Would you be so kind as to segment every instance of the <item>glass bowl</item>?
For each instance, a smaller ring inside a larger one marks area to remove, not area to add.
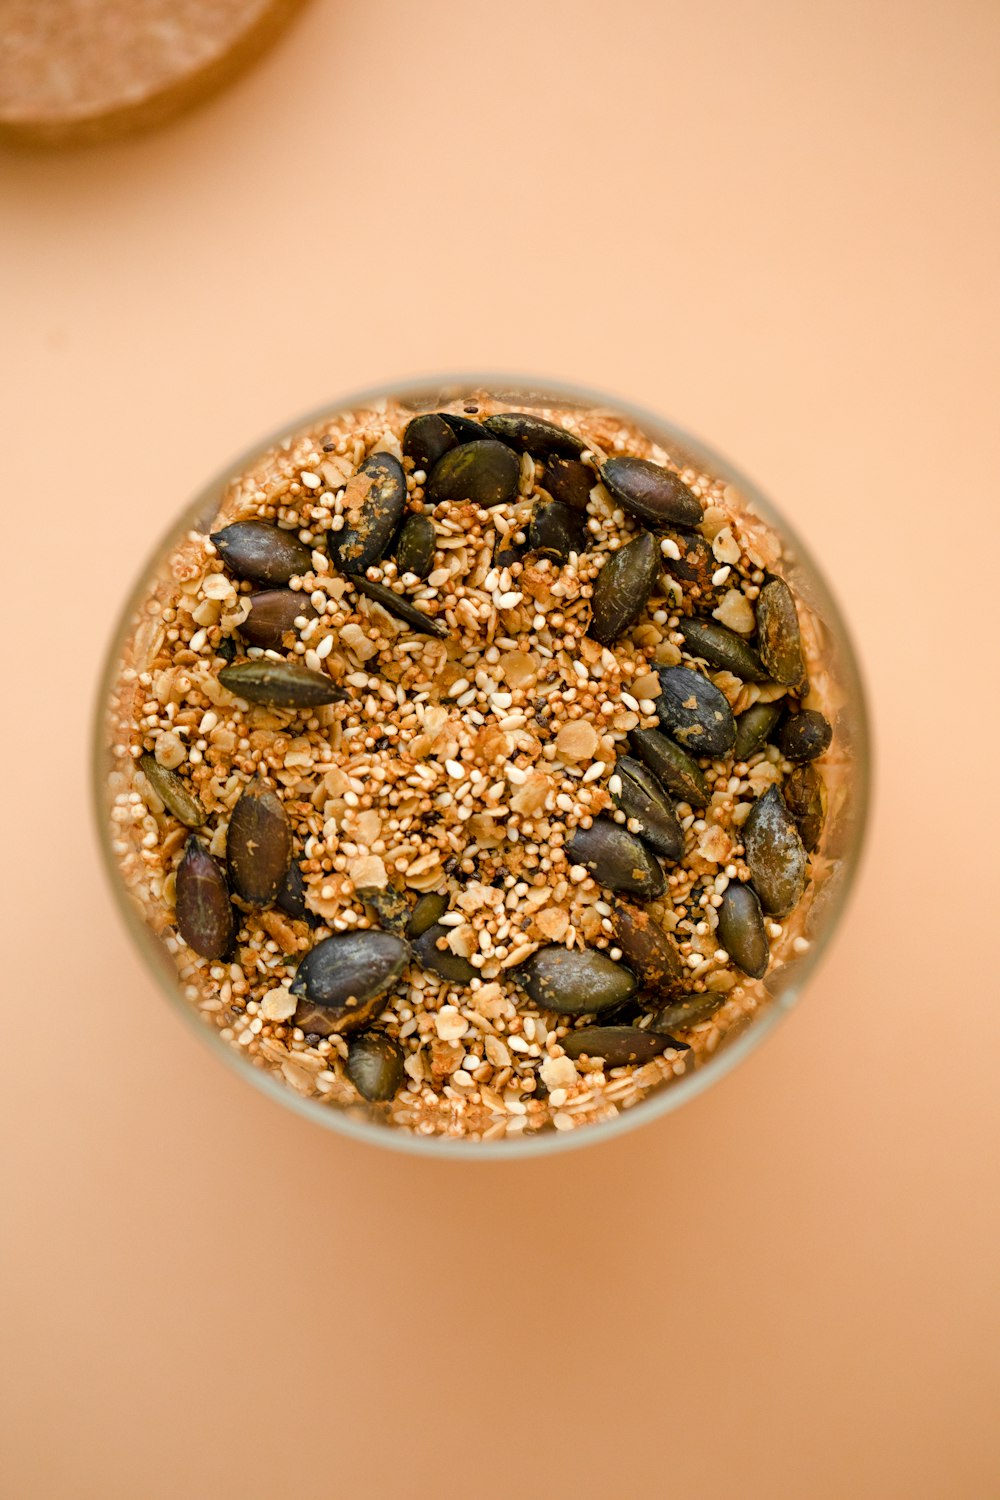
[[[821,571],[785,518],[757,487],[710,447],[657,415],[594,391],[508,376],[455,376],[394,385],[360,393],[325,407],[265,438],[209,482],[176,520],[141,570],[120,616],[101,677],[93,756],[93,781],[99,839],[110,881],[124,920],[152,974],[177,1011],[221,1058],[273,1099],[325,1128],[393,1149],[427,1155],[487,1159],[527,1156],[597,1143],[675,1109],[713,1083],[757,1047],[797,1002],[838,924],[857,871],[866,820],[870,785],[869,720],[857,660],[843,617]],[[807,911],[803,933],[809,949],[781,965],[760,984],[760,1005],[751,1020],[730,1029],[701,1065],[660,1086],[612,1118],[565,1130],[546,1129],[490,1141],[442,1135],[425,1136],[385,1123],[378,1110],[363,1104],[343,1106],[303,1097],[262,1067],[256,1066],[197,1011],[184,995],[171,953],[143,917],[126,884],[112,843],[113,757],[108,708],[124,667],[136,658],[146,599],[166,581],[166,559],[189,530],[209,531],[228,482],[276,445],[332,415],[393,398],[420,413],[476,394],[522,408],[606,409],[632,422],[682,466],[688,464],[725,482],[739,507],[775,529],[785,546],[781,570],[819,623],[822,662],[838,699],[834,742],[842,767],[844,796],[830,810],[824,837],[825,874]]]

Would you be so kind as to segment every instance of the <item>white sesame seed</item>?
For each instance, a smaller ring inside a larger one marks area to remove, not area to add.
[[[639,702],[628,693],[622,692],[620,696],[623,703],[631,710],[635,712],[639,711]]]
[[[622,781],[620,776],[616,774],[611,776],[608,783],[608,789],[613,796],[619,795],[622,790]]]
[[[671,538],[668,537],[661,540],[661,552],[666,556],[674,560],[679,560],[681,555],[677,543]]]
[[[448,758],[445,762],[446,769],[450,777],[457,780],[462,780],[465,776],[465,772],[460,762]]]
[[[731,572],[731,567],[727,564],[715,571],[712,576],[712,582],[713,586],[720,586],[727,580]]]
[[[505,711],[510,708],[513,702],[513,697],[511,693],[503,691],[498,691],[490,695],[490,704],[493,709],[499,711]]]
[[[596,761],[585,771],[582,780],[585,784],[591,782],[599,778],[604,772],[605,766],[602,761]]]
[[[448,692],[448,697],[458,698],[467,691],[470,685],[467,679],[461,678],[452,685]]]
[[[512,608],[521,602],[523,595],[520,591],[511,591],[503,593],[494,596],[494,602],[497,608],[503,610]]]
[[[316,648],[316,655],[319,660],[325,660],[332,650],[333,644],[333,636],[328,634],[319,644]]]
[[[320,488],[322,484],[322,480],[320,476],[310,471],[301,471],[300,476],[301,481],[306,487],[314,490]]]

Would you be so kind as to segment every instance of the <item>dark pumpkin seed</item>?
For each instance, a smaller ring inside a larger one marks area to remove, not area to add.
[[[160,765],[152,754],[147,753],[140,757],[139,766],[154,791],[169,812],[190,828],[198,828],[206,822],[207,814],[200,800],[181,777],[174,771]]]
[[[766,681],[768,675],[758,654],[740,635],[717,622],[683,617],[678,628],[684,639],[685,646],[690,654],[702,658],[712,667],[730,672],[745,682],[760,683]]]
[[[608,459],[601,469],[601,479],[612,496],[623,508],[655,527],[670,526],[694,527],[702,522],[701,502],[674,472],[647,460],[630,457]]]
[[[517,455],[504,444],[492,439],[463,444],[451,450],[441,458],[429,476],[425,492],[429,503],[435,504],[443,500],[468,501],[484,509],[512,501],[518,493],[520,465]]]
[[[629,971],[597,950],[569,950],[559,944],[538,949],[520,968],[520,981],[531,998],[540,1008],[570,1015],[598,1014],[628,999],[635,990],[636,979]]]
[[[761,903],[756,892],[750,885],[731,882],[724,893],[718,913],[718,937],[731,959],[749,978],[762,978],[769,964],[769,945]]]
[[[769,703],[755,703],[736,718],[736,737],[733,749],[734,761],[745,761],[766,743],[779,720],[782,712],[781,701]]]
[[[440,977],[454,984],[467,985],[477,976],[478,971],[467,959],[455,953],[447,946],[439,946],[449,936],[451,929],[436,922],[413,941],[414,953],[423,967],[435,973]]]
[[[584,517],[562,501],[539,499],[533,507],[528,532],[528,550],[549,557],[561,564],[568,562],[571,554],[582,555],[587,549],[589,537]]]
[[[618,759],[614,773],[620,783],[620,790],[612,793],[615,802],[629,820],[635,820],[641,825],[635,832],[659,854],[672,862],[680,859],[684,850],[684,835],[669,797],[655,776],[638,760],[626,756]]]
[[[443,412],[439,414],[451,430],[459,444],[467,444],[486,440],[489,436],[482,423],[467,416]]]
[[[181,938],[199,955],[208,959],[218,959],[227,955],[232,946],[235,928],[233,913],[227,882],[221,866],[195,835],[190,835],[176,874],[176,919]]]
[[[635,729],[630,736],[630,742],[637,755],[671,794],[695,807],[706,806],[710,795],[704,775],[694,759],[658,729]]]
[[[316,926],[320,919],[306,907],[306,885],[299,862],[293,859],[290,863],[281,887],[275,899],[275,905],[287,914],[298,920],[304,920]]]
[[[736,729],[733,715],[727,700],[709,679],[692,668],[679,666],[657,669],[662,689],[656,703],[661,724],[686,750],[695,755],[715,758],[728,755],[735,741]]]
[[[270,707],[306,709],[343,701],[349,696],[323,672],[316,672],[296,662],[259,659],[223,667],[219,673],[219,681],[229,691],[248,702]]]
[[[596,475],[590,467],[574,459],[551,457],[546,462],[543,481],[545,490],[554,498],[578,511],[586,512],[592,490],[596,482]]]
[[[344,501],[345,526],[337,533],[331,533],[330,552],[340,570],[351,574],[363,572],[381,559],[400,523],[407,495],[405,474],[400,463],[391,453],[377,452],[367,457],[346,485]]]
[[[357,932],[339,933],[318,943],[300,963],[290,986],[290,991],[300,999],[293,1024],[322,1036],[359,1029],[380,1007],[381,998],[402,973],[410,956],[409,944],[395,935],[370,929]]]
[[[225,635],[220,641],[215,654],[227,664],[233,662],[239,653],[237,647],[236,639],[231,635]]]
[[[792,592],[784,580],[775,577],[770,579],[761,590],[757,600],[756,615],[760,656],[771,677],[784,686],[797,686],[804,678],[805,672],[797,610]]]
[[[283,645],[286,634],[296,630],[295,622],[297,618],[315,619],[316,612],[307,594],[286,589],[262,591],[249,597],[250,612],[239,628],[240,635],[251,646],[279,650]]]
[[[711,1017],[725,1002],[725,994],[708,991],[680,995],[655,1012],[651,1021],[651,1030],[669,1033],[688,1029]]]
[[[383,584],[370,581],[362,575],[351,575],[351,583],[359,592],[378,604],[390,614],[404,622],[417,632],[433,635],[443,639],[448,633],[447,626],[425,614],[410,601]]]
[[[789,811],[795,820],[805,849],[810,853],[815,852],[819,845],[826,814],[826,790],[821,776],[813,764],[804,764],[796,767],[783,784],[782,791]]]
[[[699,532],[667,532],[678,548],[679,558],[674,558],[665,552],[662,559],[663,567],[672,577],[699,587],[705,595],[711,596],[716,592],[712,579],[718,568],[718,563],[708,541]]]
[[[625,964],[637,975],[644,987],[656,993],[673,991],[685,983],[686,973],[681,956],[672,940],[658,923],[644,910],[628,903],[620,902],[613,907],[611,920]]]
[[[389,1101],[396,1095],[405,1078],[403,1050],[395,1040],[383,1032],[370,1031],[353,1036],[349,1042],[345,1073],[363,1098],[373,1103]]]
[[[406,427],[402,441],[403,454],[413,460],[414,467],[427,474],[444,454],[456,445],[456,437],[448,423],[438,413],[426,413],[413,418]]]
[[[357,887],[355,892],[359,899],[375,911],[382,929],[402,936],[406,935],[410,910],[410,905],[405,896],[392,886],[380,887]]]
[[[668,1036],[630,1026],[590,1026],[569,1033],[561,1042],[564,1052],[573,1060],[583,1056],[602,1058],[608,1068],[649,1062],[672,1045],[672,1039]]]
[[[527,413],[508,412],[486,417],[482,425],[493,436],[516,450],[529,453],[535,458],[546,459],[552,456],[576,459],[587,447],[583,440],[560,426]]]
[[[227,857],[229,877],[234,890],[245,902],[262,908],[274,902],[283,886],[290,866],[292,847],[290,826],[283,806],[276,793],[259,778],[254,778],[244,789],[232,812],[227,835]]]
[[[395,548],[395,558],[399,574],[410,573],[421,579],[426,578],[433,568],[436,540],[435,528],[430,517],[421,512],[407,517],[401,526]]]
[[[234,523],[211,535],[211,539],[227,568],[238,577],[260,584],[285,585],[294,576],[301,576],[312,571],[311,551],[291,532],[261,520],[248,520]]]
[[[423,894],[418,898],[410,916],[405,935],[412,940],[419,938],[438,922],[450,906],[448,893],[432,892]]]
[[[824,715],[816,710],[805,710],[789,716],[784,722],[778,734],[778,744],[784,756],[790,761],[797,763],[809,762],[819,757],[828,749],[832,739],[832,727]]]
[[[589,829],[577,828],[566,846],[566,851],[572,863],[582,865],[591,872],[599,884],[607,889],[641,896],[648,899],[661,895],[665,887],[664,873],[657,859],[641,840],[610,818],[597,817]]]
[[[795,822],[779,789],[772,785],[753,806],[743,827],[743,839],[746,861],[754,887],[766,912],[779,917],[787,914],[795,907],[804,890],[806,869],[806,854]]]
[[[594,584],[591,602],[592,618],[588,633],[602,645],[610,645],[635,623],[642,614],[660,575],[660,548],[650,532],[642,532],[639,536],[614,552],[605,561]]]

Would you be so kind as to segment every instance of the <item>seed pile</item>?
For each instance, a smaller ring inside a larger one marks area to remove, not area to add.
[[[273,452],[229,487],[214,530],[186,537],[137,619],[114,701],[113,839],[127,886],[175,958],[188,997],[233,1045],[305,1096],[370,1110],[411,1131],[486,1138],[607,1118],[700,1061],[761,1003],[763,975],[807,946],[801,919],[825,863],[820,850],[829,788],[814,762],[831,748],[830,701],[810,618],[781,574],[781,544],[715,479],[678,466],[612,414],[508,411],[486,398],[419,416],[397,406],[344,414]]]

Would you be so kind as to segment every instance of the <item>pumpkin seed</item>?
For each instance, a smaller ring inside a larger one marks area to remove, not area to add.
[[[699,532],[666,532],[678,547],[679,555],[676,559],[665,553],[662,559],[663,567],[672,577],[699,587],[705,595],[712,596],[716,591],[712,579],[719,565],[710,544]]]
[[[697,755],[715,758],[727,755],[733,747],[736,733],[735,721],[726,698],[707,677],[689,667],[679,666],[658,669],[662,692],[656,701],[661,724],[687,750]]]
[[[278,650],[283,646],[285,635],[295,630],[295,622],[297,618],[315,619],[316,612],[307,594],[286,589],[262,591],[249,597],[250,613],[239,627],[240,636],[251,646]]]
[[[421,579],[426,578],[433,568],[436,543],[436,534],[432,520],[425,513],[410,514],[404,521],[400,529],[395,548],[395,558],[399,574],[410,573]]]
[[[731,882],[722,896],[722,904],[718,911],[718,935],[731,960],[749,977],[757,979],[762,978],[769,964],[769,942],[765,927],[761,903],[756,892],[750,885]]]
[[[747,761],[767,740],[781,717],[782,706],[780,702],[756,703],[736,717],[736,737],[733,749],[734,761]]]
[[[446,940],[452,929],[436,923],[423,931],[413,942],[414,953],[423,967],[432,971],[442,978],[454,984],[467,985],[477,976],[478,971],[467,959],[453,952],[449,946],[439,947],[439,940]]]
[[[448,893],[432,892],[418,896],[407,925],[406,936],[412,940],[421,937],[432,926],[438,923],[450,904]]]
[[[584,441],[560,426],[527,413],[507,412],[485,418],[482,425],[491,435],[519,451],[530,453],[534,458],[545,459],[554,456],[577,458],[586,448]]]
[[[372,929],[356,932],[338,933],[318,943],[301,961],[290,986],[291,993],[300,998],[293,1024],[322,1036],[359,1029],[379,1009],[381,998],[402,973],[410,956],[410,946],[398,936]]]
[[[291,861],[291,833],[284,807],[275,792],[256,776],[244,789],[232,812],[227,835],[227,857],[229,878],[236,893],[252,906],[264,907],[274,902],[284,883]]]
[[[705,777],[695,760],[658,729],[635,729],[630,736],[630,742],[637,755],[671,794],[695,807],[707,806],[709,794]]]
[[[711,666],[731,673],[745,682],[761,683],[767,680],[768,675],[757,652],[737,633],[716,622],[683,617],[678,626],[689,654],[702,658]]]
[[[410,913],[410,906],[405,896],[392,886],[380,887],[356,887],[355,893],[361,901],[373,908],[383,929],[401,936],[406,935]]]
[[[633,834],[607,817],[597,817],[588,829],[577,828],[566,846],[566,851],[572,863],[581,865],[591,872],[599,884],[607,889],[650,898],[661,895],[666,885],[663,870],[650,850]]]
[[[310,911],[305,902],[306,888],[305,882],[299,862],[293,859],[290,863],[274,904],[293,918],[306,921],[313,925],[317,925],[320,919]]]
[[[333,683],[326,673],[313,671],[297,662],[257,659],[223,667],[219,673],[219,681],[230,692],[246,701],[271,707],[308,709],[345,700],[349,696]]]
[[[346,487],[344,505],[345,525],[339,533],[330,533],[330,554],[341,571],[351,574],[361,573],[381,559],[398,526],[404,510],[407,495],[405,474],[399,461],[388,452],[376,452],[365,459]]]
[[[686,973],[681,956],[672,940],[657,922],[644,910],[628,903],[620,902],[613,907],[611,919],[615,934],[625,962],[635,973],[645,987],[656,993],[673,991],[685,982]]]
[[[284,585],[294,576],[301,576],[312,571],[311,551],[293,533],[261,520],[248,520],[231,524],[210,537],[227,568],[238,577],[260,584]]]
[[[809,762],[819,757],[828,749],[832,739],[832,727],[824,715],[816,710],[804,710],[789,716],[784,722],[778,734],[778,745],[787,760],[798,763]]]
[[[790,589],[783,579],[773,577],[763,586],[757,599],[756,616],[760,656],[771,677],[784,686],[797,686],[805,677],[805,667],[802,653],[800,631],[795,601]]]
[[[181,937],[197,954],[208,959],[218,959],[227,955],[232,947],[235,929],[232,905],[225,876],[219,864],[193,833],[188,839],[176,876],[176,920]]]
[[[226,663],[232,663],[238,654],[237,645],[235,639],[232,635],[224,635],[220,641],[215,654]]]
[[[487,440],[488,436],[481,422],[474,420],[470,417],[457,414],[443,412],[439,414],[455,436],[459,444],[465,444]]]
[[[636,980],[630,972],[597,950],[570,950],[560,945],[550,945],[537,950],[520,968],[519,978],[529,996],[540,1008],[570,1015],[597,1014],[628,999],[635,989]]]
[[[545,490],[554,498],[578,511],[586,512],[592,490],[596,481],[596,476],[591,468],[575,459],[566,459],[559,457],[550,457],[546,462],[543,481]]]
[[[370,581],[362,575],[351,575],[351,584],[361,593],[418,632],[433,635],[443,639],[448,633],[447,626],[425,614],[410,601],[385,585]]]
[[[672,1045],[672,1039],[668,1036],[630,1026],[590,1026],[569,1033],[561,1042],[564,1052],[573,1060],[585,1055],[592,1058],[602,1058],[608,1068],[649,1062]]]
[[[651,1022],[651,1030],[670,1033],[676,1030],[686,1030],[711,1017],[725,1002],[726,995],[707,991],[703,993],[681,994],[654,1013]]]
[[[610,645],[637,621],[643,612],[660,574],[660,550],[654,537],[648,531],[643,533],[607,557],[595,581],[591,600],[592,616],[589,632],[601,645]]]
[[[177,773],[160,765],[151,753],[140,756],[139,766],[152,788],[169,812],[190,828],[198,828],[206,822],[207,814],[200,800]]]
[[[571,553],[581,555],[587,550],[589,536],[583,515],[561,501],[541,499],[536,502],[532,512],[528,532],[528,550],[553,558],[560,564],[568,563]]]
[[[818,848],[826,815],[826,790],[823,780],[816,768],[810,762],[796,767],[783,783],[782,790],[788,808],[797,825],[805,849],[812,854]]]
[[[468,501],[483,509],[513,501],[517,497],[520,474],[520,464],[517,456],[508,446],[493,439],[487,440],[463,444],[447,452],[435,466],[429,477],[425,491],[428,503],[434,504],[443,500]]]
[[[456,445],[456,438],[451,428],[441,415],[432,412],[413,417],[403,433],[402,448],[404,455],[412,459],[415,467],[427,474],[444,454]]]
[[[605,487],[622,507],[655,527],[672,525],[690,527],[700,525],[702,518],[701,502],[674,472],[647,460],[629,457],[608,459],[600,471]]]
[[[626,755],[617,760],[614,773],[621,785],[621,790],[612,794],[616,804],[626,815],[629,820],[634,819],[641,825],[636,832],[655,851],[672,862],[680,859],[684,851],[684,835],[668,796],[656,777],[640,762]]]
[[[745,858],[753,884],[765,911],[779,917],[788,914],[798,902],[804,890],[806,869],[806,854],[796,825],[778,788],[772,785],[753,806],[743,827]]]
[[[389,1101],[396,1095],[405,1078],[403,1050],[395,1040],[382,1031],[370,1031],[353,1036],[349,1042],[345,1073],[363,1098],[372,1103]]]

